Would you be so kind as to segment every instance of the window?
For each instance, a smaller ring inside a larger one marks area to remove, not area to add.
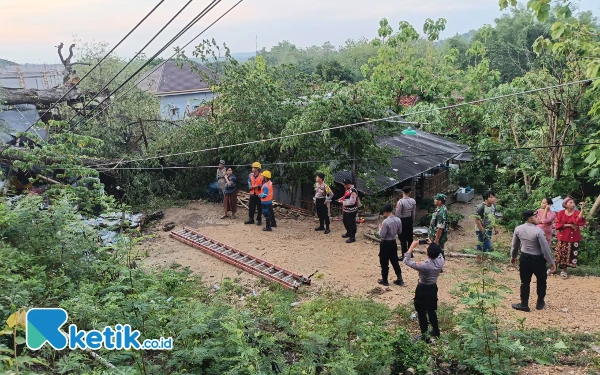
[[[171,117],[175,117],[179,118],[179,110],[181,110],[177,107],[172,107],[169,109],[170,115]]]

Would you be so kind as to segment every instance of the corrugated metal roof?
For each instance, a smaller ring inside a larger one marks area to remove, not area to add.
[[[191,92],[197,92],[206,91],[210,89],[201,75],[192,70],[192,68],[187,63],[180,67],[175,61],[167,61],[162,67],[158,69],[138,84],[140,89],[155,93],[160,96],[170,93]],[[207,68],[197,63],[192,63],[208,75],[212,74]]]
[[[455,142],[443,137],[438,136],[421,131],[417,131],[417,135],[405,135],[400,133],[394,136],[381,138],[377,143],[381,147],[388,146],[399,150],[401,157],[391,158],[392,172],[397,177],[393,180],[388,177],[381,175],[375,177],[375,183],[377,187],[375,191],[368,188],[365,182],[359,179],[356,186],[357,190],[366,193],[379,192],[443,164],[468,150],[468,146]],[[343,179],[351,177],[351,173],[347,171],[340,171],[334,175],[336,183],[342,183]]]
[[[0,137],[5,143],[13,139],[8,134],[15,135],[17,132],[24,131],[32,124],[37,121],[39,117],[37,109],[34,105],[18,105],[11,107],[15,109],[8,109],[8,107],[0,107]],[[47,139],[47,133],[44,129],[34,128],[43,139]],[[30,132],[35,133],[33,129]]]
[[[48,89],[62,85],[64,66],[60,64],[27,64],[23,65],[13,65],[0,68],[0,86],[7,88],[18,88],[42,90],[43,89]]]

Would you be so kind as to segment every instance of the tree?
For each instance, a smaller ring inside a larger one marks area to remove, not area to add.
[[[322,80],[326,82],[333,81],[342,81],[353,82],[354,77],[351,71],[347,68],[343,66],[337,61],[326,61],[317,65],[313,74],[317,79]]]

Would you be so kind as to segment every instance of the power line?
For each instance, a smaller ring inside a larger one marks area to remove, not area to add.
[[[130,81],[136,76],[151,62],[168,48],[172,44],[180,37],[184,34],[223,0],[214,0],[202,11],[191,21],[178,33],[147,61],[126,80],[120,85],[96,106],[91,112],[96,111],[101,105]],[[80,122],[69,128],[69,132],[73,128],[78,126],[85,121],[84,117]]]
[[[337,162],[362,161],[409,158],[418,157],[457,155],[464,153],[476,154],[481,153],[493,153],[511,151],[555,148],[562,147],[574,147],[590,145],[600,145],[600,142],[590,142],[586,143],[578,143],[547,146],[539,146],[519,147],[498,149],[465,151],[457,152],[431,153],[423,154],[401,155],[389,157],[367,158],[330,159],[326,160],[293,161],[289,162],[262,163],[263,166],[281,166],[293,164],[319,164]],[[194,169],[217,168],[217,165],[203,165],[201,166],[179,166],[157,167],[128,167],[106,168],[98,168],[102,171],[117,170],[156,170],[179,169]],[[228,167],[248,167],[252,164],[227,164]],[[95,167],[90,165],[90,168]]]
[[[251,141],[230,145],[220,146],[203,149],[144,158],[134,159],[123,161],[119,164],[124,164],[133,162],[159,159],[174,156],[180,156],[224,149],[281,140],[300,136],[319,133],[327,131],[351,127],[389,120],[419,114],[442,110],[450,109],[466,105],[471,105],[513,96],[517,96],[567,86],[588,82],[600,79],[598,76],[597,78],[575,81],[567,83],[529,90],[487,98],[441,107],[433,108],[402,115],[395,115],[383,118],[375,119],[321,129],[299,133]],[[95,166],[102,166],[115,164],[117,163],[109,163],[99,164]]]
[[[29,131],[35,124],[53,109],[72,91],[87,77],[103,62],[139,27],[165,0],[161,0],[156,6],[139,21],[137,25],[126,34],[112,49],[87,72],[79,81],[72,86],[49,108],[35,121],[31,125],[30,127],[25,130],[25,132]]]
[[[132,59],[128,62],[113,76],[111,80],[107,83],[83,106],[83,110],[89,106],[102,92],[108,88],[108,87],[130,64],[134,62],[151,43],[172,23],[192,2],[194,0],[189,0],[157,33],[140,49]],[[70,122],[74,120],[77,115],[69,121]]]
[[[138,80],[135,84],[131,86],[123,93],[109,103],[102,109],[97,113],[88,119],[88,121],[83,125],[86,125],[92,120],[97,117],[104,112],[113,104],[129,93],[135,87],[144,80],[178,54],[180,52],[176,52],[154,68],[149,71],[144,77]],[[240,0],[227,10],[227,11],[208,26],[204,30],[198,34],[181,48],[182,51],[186,48],[215,24],[235,8],[244,0]]]

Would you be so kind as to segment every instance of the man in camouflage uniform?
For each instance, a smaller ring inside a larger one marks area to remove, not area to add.
[[[440,246],[443,252],[445,244],[448,238],[448,213],[446,205],[445,207],[445,202],[447,198],[445,194],[437,194],[434,201],[436,208],[435,212],[433,213],[428,232],[429,234],[429,239]]]

